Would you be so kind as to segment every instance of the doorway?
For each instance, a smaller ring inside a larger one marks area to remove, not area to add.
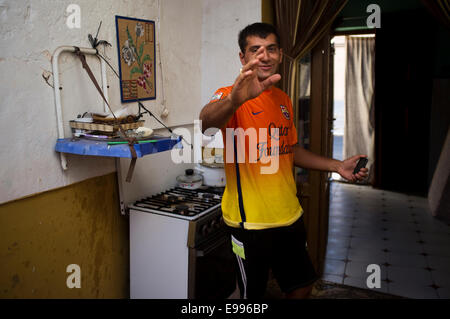
[[[336,159],[341,160],[357,154],[366,154],[369,158],[368,168],[372,167],[375,159],[374,144],[374,84],[375,34],[349,34],[347,35],[335,35],[331,40],[333,51],[333,123],[332,131],[333,141],[332,157]],[[338,181],[343,181],[339,174],[333,173],[330,179]],[[369,183],[370,177],[362,183]]]

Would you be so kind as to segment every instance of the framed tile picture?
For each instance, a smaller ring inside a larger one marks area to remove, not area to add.
[[[129,17],[115,16],[119,65],[120,86],[121,94],[121,102],[123,103],[154,99],[156,98],[155,53],[155,21],[130,18]]]

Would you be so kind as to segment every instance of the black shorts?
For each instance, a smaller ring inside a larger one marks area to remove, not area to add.
[[[238,272],[238,282],[240,290],[241,298],[262,298],[265,294],[270,268],[283,293],[288,293],[296,289],[308,286],[315,282],[318,278],[306,249],[306,234],[302,216],[290,226],[259,230],[247,230],[239,228],[228,227],[237,249],[240,253],[235,252]],[[243,246],[243,254],[241,249],[237,247]]]

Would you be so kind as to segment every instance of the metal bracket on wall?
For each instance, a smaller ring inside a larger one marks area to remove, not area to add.
[[[52,57],[52,61],[53,77],[54,81],[53,85],[55,101],[56,117],[57,123],[58,139],[64,139],[64,131],[62,113],[61,95],[59,91],[64,88],[60,86],[59,75],[59,70],[58,63],[59,55],[64,52],[69,52],[74,53],[76,49],[74,46],[59,46],[55,51]],[[108,88],[107,82],[106,71],[106,64],[104,60],[99,58],[101,66],[102,89],[105,96],[106,100],[108,100],[107,88]],[[67,162],[65,154],[62,152],[60,152],[61,165],[63,170],[67,170]],[[80,48],[80,51],[85,54],[97,55],[97,50],[90,48]],[[108,112],[107,104],[103,101],[104,107],[104,111]]]

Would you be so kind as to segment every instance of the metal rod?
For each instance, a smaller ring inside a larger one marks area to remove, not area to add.
[[[54,82],[53,84],[54,88],[55,105],[57,125],[58,138],[61,139],[65,138],[64,135],[64,130],[62,112],[61,98],[60,89],[59,70],[58,63],[59,55],[64,52],[75,52],[75,47],[71,46],[59,46],[55,51],[52,57],[52,64],[53,78]],[[101,66],[102,74],[102,84],[105,96],[107,99],[107,90],[106,67],[104,62]],[[67,170],[67,162],[65,153],[60,152],[61,165],[63,170]],[[80,51],[85,54],[97,55],[97,50],[90,48],[80,48]],[[104,104],[105,109],[106,111],[106,102]]]

